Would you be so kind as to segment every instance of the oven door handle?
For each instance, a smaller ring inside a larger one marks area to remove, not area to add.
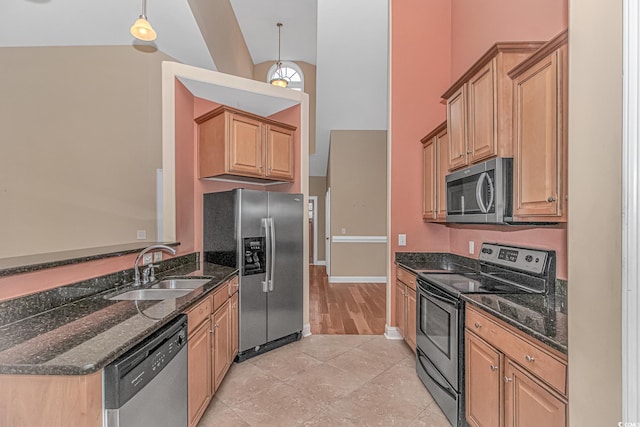
[[[444,303],[457,307],[459,306],[459,301],[456,299],[451,299],[437,295],[428,290],[424,286],[420,286],[420,292],[422,292],[428,296],[438,300]]]
[[[445,379],[444,381],[445,384],[442,384],[442,380],[439,380],[439,375],[435,375],[432,367],[427,364],[423,363],[422,358],[426,358],[426,355],[421,354],[418,351],[418,355],[417,359],[427,375],[434,381],[434,383],[446,393],[452,396],[455,396],[456,392],[447,382]]]

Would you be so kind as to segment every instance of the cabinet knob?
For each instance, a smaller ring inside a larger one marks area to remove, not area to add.
[[[461,154],[456,158],[462,158],[464,155],[465,154]]]
[[[530,363],[533,363],[535,361],[535,357],[529,356],[531,355],[525,355],[525,360]]]
[[[492,371],[496,371],[498,368],[499,367],[491,364],[490,367]]]
[[[504,378],[505,383],[508,383],[512,381],[512,378],[510,378],[506,376]]]
[[[482,325],[478,322],[475,322],[474,324],[475,328],[481,328]]]
[[[556,200],[557,199],[552,196],[550,196],[547,198],[547,202],[552,203],[550,202],[555,202]]]

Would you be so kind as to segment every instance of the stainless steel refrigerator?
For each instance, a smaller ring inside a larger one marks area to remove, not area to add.
[[[203,213],[203,249],[205,261],[239,268],[239,361],[243,360],[300,338],[303,324],[303,220],[304,198],[302,194],[296,194],[238,189],[230,191],[204,194]]]

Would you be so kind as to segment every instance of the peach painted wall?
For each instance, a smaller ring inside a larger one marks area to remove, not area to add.
[[[422,168],[422,147],[419,140],[446,118],[446,109],[440,102],[440,97],[450,83],[450,45],[451,19],[449,2],[440,0],[397,0],[391,2],[391,47],[390,51],[391,71],[391,111],[390,136],[391,216],[390,247],[392,259],[390,277],[395,277],[395,251],[447,251],[449,247],[449,230],[442,225],[428,224],[421,220]],[[407,235],[407,247],[397,246],[397,235],[401,233]],[[390,295],[391,319],[395,319],[395,290]]]
[[[568,26],[568,5],[566,0],[452,0],[451,5],[451,70],[452,82],[458,79],[490,46],[499,41],[536,40],[545,41],[550,39]]]
[[[391,137],[391,252],[404,251],[447,250],[449,246],[448,232],[445,226],[424,223],[421,219],[422,169],[422,147],[419,140],[446,118],[446,108],[440,101],[440,96],[450,83],[449,59],[450,10],[449,2],[438,0],[404,0],[392,2],[391,19]],[[407,234],[407,247],[397,247],[397,233]]]
[[[197,179],[197,124],[193,121],[197,117],[216,108],[219,104],[193,96],[180,82],[176,82],[176,198],[177,238],[185,245],[189,244],[197,252],[201,252],[203,247],[202,236],[202,218],[203,194],[211,192],[230,190],[236,188],[244,188],[265,191],[300,192],[300,157],[301,153],[300,114],[300,106],[295,106],[270,116],[275,120],[290,124],[297,127],[294,137],[294,163],[296,178],[295,183],[266,186],[254,185],[246,183],[235,183]]]

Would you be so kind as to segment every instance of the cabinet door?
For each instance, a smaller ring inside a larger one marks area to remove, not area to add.
[[[436,181],[436,219],[440,221],[446,221],[446,176],[449,172],[448,168],[449,168],[448,160],[449,156],[449,140],[446,128],[436,136],[436,168],[437,172]]]
[[[399,332],[403,338],[406,336],[406,321],[405,312],[406,314],[405,305],[405,291],[406,287],[401,281],[396,281],[396,324]]]
[[[189,423],[190,427],[195,425],[206,408],[209,401],[212,395],[211,380],[211,344],[210,321],[206,321],[189,337],[188,344],[188,403]]]
[[[267,177],[288,180],[293,180],[294,176],[294,164],[293,153],[294,149],[293,138],[293,132],[289,130],[272,125],[266,125],[266,132],[267,136],[266,141],[266,151],[267,155],[266,162],[267,167],[266,174]]]
[[[497,119],[496,108],[497,104],[496,100],[497,94],[495,70],[495,64],[496,60],[495,58],[484,67],[469,80],[468,85],[469,111],[468,109],[468,131],[467,135],[468,155],[470,155],[469,163],[473,163],[497,155]]]
[[[448,160],[449,170],[453,170],[467,165],[466,132],[466,85],[463,85],[460,89],[453,94],[447,101],[447,130],[449,138],[449,158]]]
[[[539,216],[558,217],[563,215],[559,176],[562,159],[561,133],[558,126],[559,78],[558,52],[555,52],[516,78],[515,83],[515,119],[514,188],[514,217]]]
[[[262,129],[262,125],[260,121],[236,114],[228,113],[228,124],[229,128],[228,145],[228,172],[242,175],[255,176],[264,176],[263,167],[263,157],[262,148],[263,142]]]
[[[565,400],[515,364],[507,358],[505,372],[505,427],[535,427],[539,426],[552,427],[565,427],[567,418],[567,404]]]
[[[436,216],[436,187],[435,183],[436,171],[436,149],[435,138],[423,145],[423,219],[428,220],[433,220]]]
[[[230,365],[231,340],[230,339],[231,333],[230,310],[230,300],[227,300],[214,314],[212,318],[213,322],[213,348],[212,346],[213,372],[212,382],[214,385],[214,392],[218,388],[222,380]]]
[[[239,296],[237,291],[232,295],[231,302],[231,308],[230,312],[231,318],[231,351],[230,362],[232,362],[238,352],[238,340],[239,338],[238,333],[239,319]]]
[[[469,332],[465,331],[465,350],[466,354],[465,361],[466,401],[466,419],[471,426],[486,427],[499,427],[501,418],[501,399],[500,388],[501,384],[500,353],[490,345]]]
[[[414,352],[416,351],[416,291],[408,287],[405,289],[406,293],[406,304],[405,308],[406,314],[406,335],[405,339],[406,341]]]

